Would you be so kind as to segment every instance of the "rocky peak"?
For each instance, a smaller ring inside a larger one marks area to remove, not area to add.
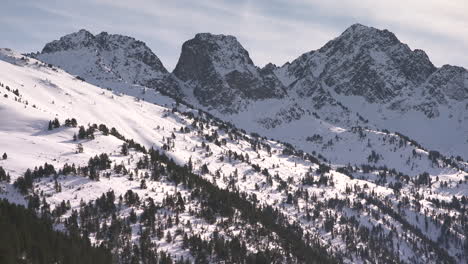
[[[224,35],[216,35],[208,33],[197,33],[194,38],[185,42],[182,47],[182,53],[178,63],[175,68],[174,72],[181,80],[196,79],[204,71],[203,67],[209,67],[209,70],[212,70],[221,75],[225,75],[235,70],[240,71],[255,71],[255,68],[249,54],[237,40],[234,36]],[[188,71],[186,63],[191,64]],[[197,58],[197,61],[191,61],[192,58]]]
[[[125,82],[131,84],[147,85],[151,87],[156,85],[161,80],[166,78],[169,74],[159,59],[146,45],[146,44],[131,37],[103,32],[97,35],[94,35],[84,29],[77,32],[64,36],[59,39],[46,44],[41,53],[33,55],[42,61],[56,65],[73,74],[81,76],[91,83],[98,85],[106,85],[110,82]]]
[[[304,78],[314,78],[316,82],[322,82],[339,94],[363,96],[367,101],[385,103],[397,96],[404,89],[416,87],[424,82],[436,69],[424,52],[420,50],[413,51],[405,44],[401,43],[395,35],[387,30],[381,30],[359,24],[354,24],[343,32],[340,36],[330,41],[317,51],[312,51],[301,56],[291,64],[287,66],[289,74],[296,80]]]
[[[438,99],[439,103],[444,102],[445,96],[446,98],[461,101],[468,99],[468,72],[465,68],[456,66],[448,65],[444,65],[436,71],[428,79],[423,85],[423,92],[430,97]]]
[[[279,68],[274,64],[272,63],[268,63],[268,64],[264,66],[261,70],[262,73],[265,74],[273,74],[273,72],[277,69]]]
[[[94,42],[94,36],[88,30],[82,29],[77,32],[72,33],[62,37],[58,40],[53,41],[45,45],[41,53],[50,53],[78,48],[91,46]]]
[[[354,24],[344,31],[340,36],[333,40],[328,42],[325,46],[320,49],[319,52],[323,52],[330,56],[334,55],[336,52],[345,53],[351,53],[356,51],[356,49],[363,48],[378,48],[382,49],[396,45],[400,43],[396,36],[392,33],[387,30],[380,30],[372,27],[368,27],[360,24]]]
[[[244,99],[261,99],[284,96],[284,90],[282,85],[277,79],[275,75],[271,75],[265,76],[261,73],[259,68],[254,65],[248,53],[234,36],[216,35],[208,33],[201,33],[196,35],[193,39],[189,40],[183,44],[180,58],[173,73],[180,79],[190,84],[193,93],[200,103],[206,106],[216,108],[221,107],[226,107],[232,110],[234,105]]]

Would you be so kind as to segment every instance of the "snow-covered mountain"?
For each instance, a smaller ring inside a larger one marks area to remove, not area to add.
[[[45,62],[62,67],[68,71],[93,84],[106,88],[114,88],[119,87],[126,90],[130,89],[135,85],[139,85],[162,90],[173,85],[177,88],[177,85],[159,59],[144,43],[133,38],[116,34],[109,34],[105,32],[95,35],[83,29],[78,32],[67,35],[46,45],[40,53],[28,54]],[[171,88],[167,90],[174,91],[178,89]]]
[[[395,169],[373,166],[381,157],[376,153],[371,155],[367,165],[357,166],[333,164],[284,144],[253,135],[247,135],[231,125],[175,101],[155,91],[147,91],[143,100],[89,84],[57,68],[3,48],[0,57],[0,116],[9,116],[0,122],[1,152],[7,152],[7,158],[0,161],[0,196],[53,217],[57,229],[86,235],[94,243],[103,245],[112,251],[116,262],[162,260],[217,263],[221,261],[256,263],[263,261],[285,263],[364,263],[369,262],[454,263],[466,260],[466,217],[467,173],[456,167],[467,165],[427,151],[417,144],[385,131],[379,132],[354,128],[349,136],[355,135],[354,145],[347,145],[356,153],[362,145],[375,144],[382,140],[397,155],[408,156],[409,163]],[[325,140],[318,135],[310,138],[313,143]],[[419,168],[409,175],[404,172],[409,167]]]
[[[42,198],[53,213],[58,229],[75,230],[70,221],[77,221],[77,228],[94,243],[104,243],[122,263],[131,262],[127,257],[145,259],[152,254],[163,260],[169,253],[173,261],[206,262],[351,263],[457,263],[466,261],[468,254],[466,205],[468,192],[468,76],[466,69],[447,65],[436,68],[423,51],[410,49],[390,32],[356,24],[318,50],[309,52],[280,67],[270,64],[260,68],[254,65],[248,53],[234,37],[203,33],[184,43],[179,61],[173,73],[167,72],[157,57],[145,44],[130,37],[102,33],[95,36],[83,30],[47,44],[42,52],[24,56],[7,49],[0,50],[0,115],[12,117],[0,122],[0,146],[9,156],[0,165],[12,180],[7,184],[0,169],[1,196],[17,203],[34,204]],[[32,184],[26,184],[28,167],[32,172]],[[57,170],[52,172],[44,163],[53,165]],[[96,212],[97,218],[90,217],[89,211]]]
[[[181,88],[186,97],[191,98],[196,98],[197,102],[209,108],[221,109],[230,112],[235,111],[244,100],[258,100],[270,98],[280,98],[284,97],[286,93],[284,87],[273,72],[270,66],[260,69],[254,65],[247,52],[233,36],[217,35],[207,33],[198,34],[192,39],[183,44],[180,59],[174,70],[174,75],[186,83]]]
[[[254,65],[247,52],[233,36],[217,35],[206,33],[198,34],[183,45],[180,59],[172,75],[158,67],[154,72],[165,77],[153,82],[142,77],[128,78],[123,81],[128,84],[137,84],[159,89],[166,93],[182,99],[244,129],[293,144],[308,152],[322,152],[326,146],[313,144],[307,139],[315,135],[332,138],[350,132],[352,127],[359,126],[371,131],[386,130],[403,134],[432,150],[438,151],[448,156],[468,158],[468,95],[467,72],[464,68],[446,65],[436,68],[423,51],[410,49],[406,44],[401,43],[392,32],[355,24],[320,49],[303,54],[297,59],[280,67],[270,64],[261,69]],[[60,67],[75,75],[84,75],[83,70],[71,65],[69,61],[78,61],[75,52],[53,51],[55,41],[46,46],[37,58]],[[371,152],[367,151],[354,160],[334,159],[332,154],[326,156],[334,162],[362,164]],[[93,84],[120,89],[122,81],[117,78],[114,85],[105,84],[99,80],[90,80]],[[82,69],[92,68],[93,74],[103,75],[103,69],[95,69],[93,65],[83,61]],[[124,86],[119,91],[136,96],[140,96],[137,92]],[[81,57],[100,58],[88,50]],[[128,72],[134,72],[134,65],[127,65]],[[59,42],[73,37],[76,33],[63,37]],[[339,148],[332,151],[336,153],[348,150]],[[384,157],[381,164],[390,166]],[[126,61],[122,56],[116,61]]]

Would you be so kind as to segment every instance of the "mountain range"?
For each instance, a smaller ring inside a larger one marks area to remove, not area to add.
[[[388,31],[355,24],[317,50],[308,52],[281,66],[272,64],[256,67],[247,50],[233,36],[199,33],[183,44],[179,61],[171,73],[145,43],[130,37],[103,32],[97,35],[81,30],[48,43],[40,52],[20,54],[10,49],[0,49],[0,115],[10,117],[0,120],[1,152],[6,155],[0,162],[0,198],[24,205],[65,233],[109,252],[114,263],[319,263],[462,263],[468,259],[468,213],[468,71],[461,67],[446,65],[436,68],[423,50],[413,50]],[[37,256],[24,249],[26,258],[34,262]]]
[[[232,36],[201,33],[183,44],[179,60],[173,72],[169,73],[154,53],[143,43],[132,38],[104,33],[95,36],[84,30],[63,37],[46,45],[35,57],[64,69],[73,74],[81,76],[91,83],[104,87],[115,87],[123,83],[157,89],[207,111],[244,129],[286,141],[291,137],[290,130],[301,130],[293,142],[307,151],[316,150],[305,139],[311,135],[307,126],[318,121],[322,124],[320,129],[325,129],[328,124],[346,129],[356,125],[376,129],[384,129],[405,134],[433,149],[450,155],[468,157],[468,71],[461,67],[446,65],[438,68],[433,65],[423,50],[412,50],[389,31],[355,24],[318,50],[305,53],[295,60],[280,67],[270,64],[262,68],[255,65],[242,45]]]

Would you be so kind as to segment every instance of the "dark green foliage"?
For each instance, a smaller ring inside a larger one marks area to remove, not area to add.
[[[48,129],[49,131],[60,127],[60,123],[58,119],[56,117],[53,121],[49,121],[48,125]]]
[[[328,173],[329,172],[331,168],[328,166],[324,164],[319,164],[319,168],[317,169],[317,173],[320,174]]]
[[[17,89],[16,89],[12,91],[16,96],[20,96],[19,90]]]
[[[380,160],[381,156],[378,154],[373,150],[372,150],[370,155],[368,157],[368,162],[371,163],[371,162],[376,163]]]
[[[415,184],[418,185],[429,185],[431,184],[431,180],[430,175],[426,172],[425,172],[421,174],[415,179]]]
[[[52,175],[56,175],[56,172],[54,166],[50,164],[45,163],[44,166],[36,167],[33,172],[29,169],[26,171],[23,177],[19,177],[14,183],[14,186],[19,189],[21,193],[26,194],[27,194],[28,190],[32,188],[34,179],[38,179],[44,177],[50,176]]]
[[[60,123],[58,119],[56,117],[53,122],[52,120],[53,127],[55,128],[59,128],[60,127]]]
[[[3,168],[3,167],[0,166],[0,182],[3,181],[10,182],[10,175],[7,173],[6,172]]]
[[[11,204],[4,200],[0,200],[0,263],[4,264],[29,263],[68,263],[72,264],[85,263],[111,263],[111,256],[109,251],[102,247],[92,247],[88,239],[77,236],[69,236],[57,231],[53,230],[50,220],[38,218],[34,212],[21,206]]]
[[[316,243],[306,243],[303,239],[303,231],[297,224],[290,224],[285,216],[270,206],[266,206],[262,208],[258,208],[249,200],[256,200],[254,197],[247,197],[245,193],[233,192],[219,188],[208,181],[197,175],[190,172],[187,166],[182,167],[178,165],[171,159],[155,150],[151,149],[149,153],[152,164],[162,163],[166,164],[168,174],[170,179],[175,182],[179,182],[192,189],[192,198],[196,198],[201,199],[202,207],[206,209],[208,214],[204,216],[203,211],[201,217],[208,217],[207,221],[210,222],[212,215],[219,215],[223,217],[233,217],[235,208],[240,211],[243,218],[252,223],[260,223],[271,232],[275,232],[281,239],[283,248],[288,249],[289,253],[296,257],[300,263],[335,263],[336,261],[328,256],[325,250]],[[203,263],[203,252],[201,256],[201,263]]]
[[[94,139],[94,134],[95,128],[91,126],[86,129],[82,126],[80,126],[79,129],[78,135],[78,139]]]
[[[70,119],[66,119],[65,122],[65,126],[68,127],[77,127],[77,120],[74,118]]]
[[[103,153],[104,154],[97,155],[89,160],[88,163],[88,167],[83,169],[86,171],[89,171],[89,178],[92,180],[99,180],[99,176],[98,172],[103,170],[110,169],[111,167],[111,163],[112,163],[107,154]]]
[[[106,125],[102,124],[100,124],[98,128],[103,134],[104,135],[106,136],[109,135],[109,131],[110,132]]]
[[[129,151],[128,153],[128,144],[126,143],[124,143],[121,148],[121,154],[125,156],[128,155]]]

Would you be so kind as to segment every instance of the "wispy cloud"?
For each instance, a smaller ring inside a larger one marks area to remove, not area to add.
[[[383,1],[363,0],[291,0],[287,1],[273,0],[216,1],[206,0],[191,1],[187,0],[168,1],[140,0],[127,1],[123,0],[110,0],[58,1],[52,0],[38,1],[28,0],[20,1],[6,0],[2,7],[4,11],[0,19],[0,26],[8,31],[0,40],[0,46],[7,46],[24,51],[40,50],[46,42],[81,28],[86,28],[95,33],[104,31],[129,35],[146,42],[170,70],[174,67],[179,56],[182,43],[199,32],[209,32],[235,35],[249,52],[254,62],[260,66],[270,62],[280,65],[297,57],[302,53],[319,48],[329,40],[337,36],[350,25],[357,22],[379,28],[386,28],[392,31],[412,48],[419,48],[425,50],[436,65],[448,63],[468,67],[466,52],[468,48],[468,20],[465,14],[468,13],[468,4],[461,0],[442,1],[430,0]]]

